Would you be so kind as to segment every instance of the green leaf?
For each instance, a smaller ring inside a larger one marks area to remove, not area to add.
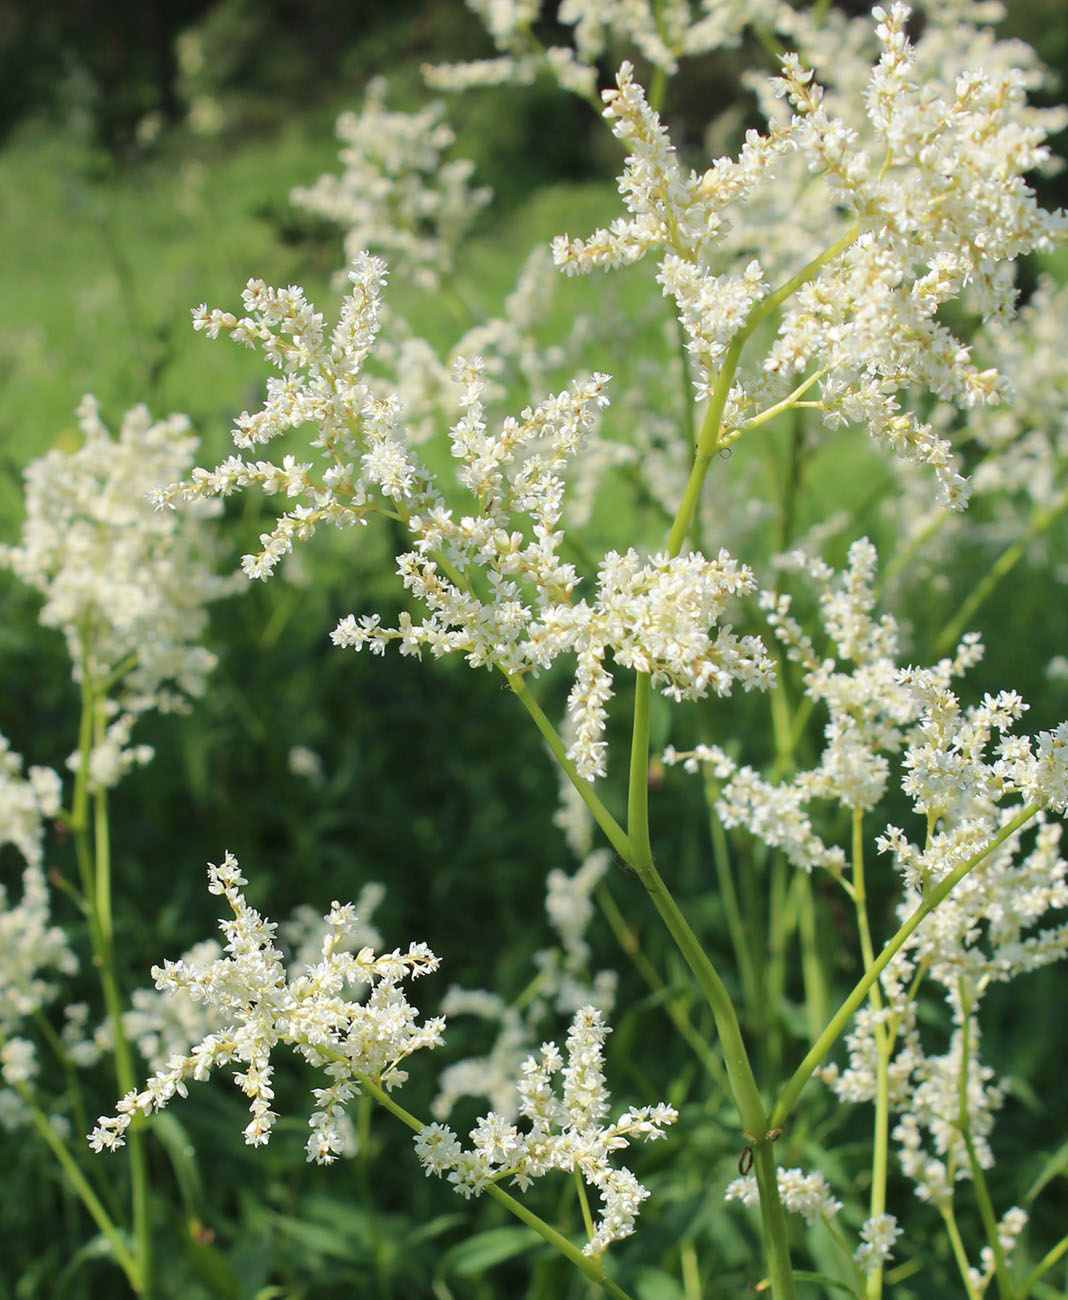
[[[839,1291],[854,1298],[854,1300],[860,1300],[860,1294],[852,1285],[824,1274],[795,1269],[791,1271],[796,1282],[807,1282]]]
[[[541,1239],[531,1230],[525,1227],[508,1226],[487,1230],[477,1234],[449,1249],[441,1259],[441,1272],[453,1272],[461,1276],[477,1275],[486,1269],[523,1253],[541,1244]]]
[[[1056,1151],[1047,1158],[1039,1174],[1024,1197],[1025,1203],[1030,1203],[1036,1198],[1046,1185],[1059,1175],[1068,1171],[1068,1139]]]

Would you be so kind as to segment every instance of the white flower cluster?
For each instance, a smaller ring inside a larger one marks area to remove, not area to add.
[[[578,669],[567,707],[575,729],[569,756],[589,781],[605,772],[604,726],[613,681],[605,660],[651,674],[657,688],[676,699],[728,694],[736,680],[746,689],[765,688],[773,681],[773,665],[758,637],[737,637],[728,625],[716,628],[730,598],[754,590],[753,574],[723,551],[712,561],[697,553],[641,559],[633,549],[603,557],[594,601],[574,598],[580,580],[575,566],[559,557],[566,466],[595,427],[608,376],[595,374],[490,431],[486,420],[484,367],[479,357],[455,363],[463,414],[450,433],[458,485],[476,504],[477,514],[455,514],[407,442],[396,397],[376,397],[359,376],[378,329],[384,263],[361,255],[350,273],[354,288],[342,307],[340,322],[330,335],[299,289],[276,290],[251,281],[243,298],[250,317],[198,308],[194,323],[213,337],[223,330],[250,346],[259,343],[284,376],[269,380],[267,402],[261,412],[239,416],[232,436],[239,447],[253,447],[306,422],[315,423],[325,467],[319,472],[287,455],[281,465],[231,456],[214,471],[195,470],[190,480],[155,493],[157,505],[229,493],[250,484],[308,502],[292,507],[261,540],[263,551],[243,558],[246,575],[265,579],[296,539],[310,536],[323,519],[341,527],[364,522],[373,511],[399,518],[414,538],[414,548],[398,556],[398,573],[406,589],[430,611],[421,623],[404,614],[396,628],[381,627],[378,615],[346,616],[332,633],[335,644],[382,653],[388,641],[399,641],[402,654],[462,652],[472,666],[496,666],[508,674],[545,670],[564,652],[576,655]]]
[[[693,768],[700,762],[710,763],[722,787],[716,811],[727,826],[744,826],[806,871],[820,865],[840,876],[846,859],[841,849],[822,844],[804,808],[814,800],[832,800],[857,811],[875,808],[887,790],[890,773],[889,757],[903,750],[901,786],[918,812],[942,826],[922,848],[911,843],[899,828],[888,826],[879,847],[894,851],[898,868],[909,888],[934,883],[988,842],[1019,808],[998,809],[1000,801],[1016,793],[1058,812],[1068,806],[1068,723],[1033,739],[1006,735],[1028,706],[1014,691],[985,696],[980,705],[962,707],[949,683],[977,661],[983,651],[975,635],[967,635],[954,657],[927,669],[898,667],[899,631],[893,616],[872,617],[876,552],[863,537],[849,548],[849,568],[839,576],[821,560],[796,552],[778,560],[783,567],[798,569],[821,588],[819,616],[837,657],[821,658],[791,612],[791,597],[767,588],[760,602],[788,657],[804,666],[804,695],[829,711],[820,765],[773,786],[749,767],[740,767],[718,747],[704,745],[683,754],[669,746],[663,761]],[[996,753],[989,760],[985,753],[997,736]]]
[[[832,1219],[842,1207],[842,1202],[835,1198],[823,1174],[819,1170],[805,1175],[800,1168],[787,1169],[780,1166],[776,1172],[779,1194],[787,1211],[801,1215],[809,1225]],[[756,1175],[749,1174],[731,1181],[725,1191],[725,1201],[737,1201],[749,1206],[759,1205],[759,1193]]]
[[[174,711],[201,694],[215,656],[197,644],[207,624],[206,603],[226,593],[232,584],[212,573],[208,562],[211,546],[201,509],[182,519],[154,511],[147,493],[188,470],[197,444],[184,415],[153,422],[144,405],[126,413],[118,437],[113,439],[99,417],[95,399],[86,396],[77,412],[84,443],[70,454],[55,448],[26,469],[26,516],[19,545],[0,547],[0,562],[45,597],[40,622],[64,632],[76,679],[110,696],[109,710],[130,715],[129,723],[119,717],[108,755],[101,755],[99,780],[107,783],[125,745],[132,716],[152,708]]]
[[[62,790],[59,777],[52,769],[41,766],[30,766],[26,778],[22,776],[22,757],[12,751],[6,737],[0,734],[0,845],[11,843],[30,866],[41,867],[43,860],[43,820],[57,815],[60,811]]]
[[[806,390],[817,383],[825,425],[865,424],[877,443],[934,468],[940,503],[962,509],[969,493],[948,440],[901,406],[900,391],[922,390],[969,408],[1003,401],[1009,387],[995,369],[980,369],[938,316],[942,307],[967,289],[983,316],[1005,314],[1012,304],[1011,278],[1003,272],[1006,261],[1032,249],[1047,249],[1068,233],[1066,214],[1040,210],[1022,176],[1048,159],[1043,130],[1024,104],[1025,74],[1013,70],[961,71],[937,88],[919,80],[906,28],[907,5],[874,10],[882,53],[867,82],[865,132],[827,110],[824,92],[795,54],[786,55],[776,90],[795,110],[778,116],[765,136],[751,130],[738,160],[720,159],[704,175],[682,169],[668,135],[626,62],[604,99],[614,133],[631,149],[619,184],[629,215],[585,240],[562,236],[553,244],[556,261],[570,274],[632,263],[652,250],[660,259],[659,281],[676,302],[697,379],[697,397],[709,397],[719,380],[725,352],[770,310],[768,277],[762,263],[728,241],[730,207],[750,202],[794,152],[825,180],[822,258],[783,286],[793,294],[783,308],[777,334],[758,371],[739,372],[726,399],[720,437],[731,441],[802,382]],[[790,202],[760,213],[788,230],[798,221]],[[721,264],[731,252],[738,260],[733,268]],[[767,220],[750,223],[764,233]]]
[[[209,892],[225,896],[235,916],[220,923],[227,940],[224,955],[206,964],[166,963],[152,972],[159,991],[181,992],[216,1009],[225,1023],[186,1053],[173,1055],[140,1092],[132,1091],[120,1100],[116,1117],[100,1117],[89,1139],[94,1151],[118,1148],[133,1118],[162,1109],[175,1095],[186,1096],[188,1080],[204,1081],[214,1069],[237,1061],[245,1067],[234,1075],[236,1083],[249,1099],[252,1119],[243,1132],[248,1145],[266,1145],[275,1121],[272,1052],[282,1043],[327,1075],[327,1086],[312,1090],[318,1109],[311,1115],[308,1160],[328,1164],[349,1146],[344,1108],[360,1092],[359,1077],[366,1075],[389,1090],[408,1078],[400,1063],[418,1049],[439,1044],[445,1021],[436,1018],[419,1025],[401,986],[403,981],[436,970],[439,961],[424,943],[378,956],[367,946],[354,954],[348,950],[357,921],[352,905],[334,903],[326,917],[318,962],[296,974],[289,972],[274,939],[276,927],[248,905],[240,890],[246,883],[233,856],[227,854],[222,866],[209,865]],[[347,994],[350,988],[367,993],[363,1002]]]
[[[611,1242],[632,1234],[640,1205],[650,1194],[629,1169],[611,1164],[611,1153],[626,1148],[633,1139],[654,1140],[662,1136],[663,1128],[677,1120],[677,1111],[665,1103],[626,1110],[614,1123],[604,1123],[610,1108],[603,1067],[603,1047],[608,1031],[600,1011],[588,1006],[577,1011],[566,1041],[567,1064],[554,1043],[543,1043],[540,1053],[525,1060],[518,1084],[518,1113],[530,1126],[525,1130],[491,1110],[470,1133],[471,1147],[466,1150],[450,1127],[436,1123],[424,1127],[416,1139],[416,1151],[428,1174],[446,1175],[464,1197],[478,1196],[488,1185],[507,1177],[522,1189],[551,1170],[578,1171],[586,1184],[597,1189],[602,1202],[601,1215],[583,1253],[599,1259]],[[554,1076],[563,1073],[560,1096],[554,1088]]]
[[[862,1270],[869,1273],[876,1271],[890,1258],[895,1241],[902,1233],[902,1229],[898,1227],[895,1216],[885,1213],[881,1213],[866,1220],[861,1229],[861,1244],[855,1252],[854,1259]]]
[[[224,958],[223,948],[216,939],[199,942],[180,957],[178,965],[191,977],[187,988],[138,988],[131,993],[131,1006],[123,1015],[123,1030],[152,1070],[163,1070],[172,1056],[187,1054],[194,1043],[225,1029],[229,1009],[218,1002],[208,1002],[196,995],[197,976],[206,975],[214,964]],[[310,971],[321,958],[323,944],[331,927],[330,918],[321,916],[310,905],[302,904],[277,929],[289,952],[288,971],[291,979]],[[382,941],[380,933],[369,923],[372,914],[384,896],[384,886],[373,882],[365,885],[352,906],[357,918],[341,942],[345,951],[358,951],[366,947],[378,948]],[[106,1025],[97,1030],[96,1041],[107,1047],[111,1042],[110,1028]]]
[[[975,864],[913,934],[880,976],[882,1006],[859,1009],[846,1040],[848,1064],[827,1066],[820,1074],[844,1102],[871,1101],[876,1097],[880,1038],[888,1034],[895,1047],[888,1069],[888,1102],[900,1118],[894,1133],[904,1169],[924,1197],[944,1202],[958,1179],[972,1176],[961,1124],[967,1124],[981,1165],[993,1163],[988,1137],[1008,1084],[980,1061],[978,1005],[986,988],[1068,956],[1068,923],[1042,924],[1049,913],[1068,907],[1068,866],[1058,853],[1061,827],[1034,811],[1037,833],[1030,852],[1002,833],[1031,807],[1062,812],[1068,804],[1068,724],[1032,739],[1009,734],[1027,707],[1014,691],[985,696],[978,705],[963,706],[950,684],[982,654],[977,638],[967,636],[955,656],[931,668],[899,667],[899,630],[892,616],[873,617],[876,552],[864,538],[849,550],[849,568],[839,575],[821,561],[795,553],[779,562],[806,575],[819,592],[819,616],[835,655],[822,658],[795,618],[789,596],[769,590],[762,597],[766,615],[787,656],[802,665],[805,694],[829,712],[821,764],[775,786],[713,746],[664,754],[665,763],[708,764],[721,788],[716,811],[727,826],[742,826],[805,870],[824,865],[849,889],[847,853],[818,839],[805,808],[813,800],[831,800],[858,814],[877,806],[889,786],[891,758],[900,755],[900,785],[922,822],[918,844],[892,824],[877,838],[878,849],[892,855],[904,888],[897,915],[904,922],[939,881],[974,859]],[[926,1049],[917,1020],[914,979],[921,974],[940,987],[956,1025],[946,1052]],[[864,1248],[864,1267],[875,1267],[890,1238],[874,1228]]]
[[[435,290],[452,268],[456,248],[479,213],[491,200],[490,189],[470,187],[474,164],[466,159],[444,161],[443,156],[456,140],[453,130],[443,121],[443,103],[433,102],[416,113],[390,112],[384,107],[389,83],[378,76],[369,82],[361,114],[346,112],[338,120],[336,130],[343,147],[339,156],[344,169],[340,176],[322,175],[313,187],[294,189],[291,202],[344,228],[346,262],[351,262],[366,248],[386,255],[395,270],[426,290]]]

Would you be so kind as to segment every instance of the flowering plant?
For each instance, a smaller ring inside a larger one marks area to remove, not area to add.
[[[617,184],[624,212],[591,233],[554,239],[551,260],[569,278],[644,267],[675,346],[660,374],[622,388],[584,356],[626,346],[608,312],[546,347],[534,301],[548,270],[545,255],[527,261],[504,317],[475,320],[445,356],[389,305],[389,265],[433,293],[446,285],[485,189],[472,189],[438,105],[413,116],[386,111],[383,81],[339,125],[344,170],[293,197],[345,229],[344,296],[332,325],[301,289],[248,281],[241,314],[200,305],[193,327],[261,351],[271,366],[261,408],[233,421],[234,454],[192,471],[180,426],[127,417],[137,474],[81,489],[85,465],[125,464],[87,404],[83,452],[31,467],[24,539],[1,557],[47,597],[43,621],[64,628],[86,707],[71,814],[110,1022],[95,1042],[114,1051],[121,1101],[89,1133],[95,1152],[131,1147],[133,1248],[32,1097],[32,1047],[15,1022],[54,995],[54,979],[33,973],[2,1027],[0,1058],[13,1102],[46,1136],[137,1293],[153,1290],[144,1138],[154,1114],[227,1065],[252,1110],[244,1142],[266,1146],[276,1126],[277,1049],[290,1046],[317,1078],[306,1158],[327,1165],[362,1149],[349,1111],[373,1102],[415,1132],[415,1159],[467,1199],[488,1194],[612,1296],[632,1294],[617,1242],[631,1236],[651,1189],[616,1154],[700,1118],[697,1107],[646,1101],[611,1117],[605,1048],[619,993],[615,972],[590,970],[592,899],[725,1102],[735,1178],[717,1179],[715,1197],[758,1207],[761,1255],[748,1274],[781,1300],[808,1282],[870,1300],[930,1262],[902,1226],[909,1212],[895,1169],[941,1219],[961,1295],[1039,1296],[1068,1239],[1025,1255],[1026,1209],[996,1204],[994,1120],[1010,1086],[981,1055],[983,999],[1068,952],[1068,866],[1059,854],[1060,818],[1068,809],[1068,722],[1018,735],[1027,704],[1013,688],[968,695],[984,646],[964,623],[1066,505],[1063,410],[1036,379],[1057,363],[1041,327],[1064,297],[1047,281],[1019,315],[1012,261],[1066,239],[1068,215],[1041,207],[1026,177],[1051,163],[1046,137],[1066,119],[1026,100],[1046,75],[1031,52],[991,36],[989,5],[932,5],[917,33],[902,2],[853,21],[823,6],[564,3],[557,16],[574,45],[541,45],[537,3],[472,4],[499,49],[496,59],[427,69],[430,84],[449,90],[546,75],[597,106],[626,154]],[[547,908],[559,945],[540,952],[529,996],[453,988],[443,1010],[478,1015],[498,1029],[489,1053],[446,1066],[427,1121],[396,1100],[415,1052],[446,1040],[445,1015],[421,1020],[403,985],[439,965],[423,941],[384,954],[350,903],[290,923],[293,957],[247,898],[235,858],[209,868],[209,891],[226,900],[225,940],[152,968],[156,987],[180,1008],[169,1025],[149,993],[124,1012],[113,965],[105,791],[143,754],[126,746],[135,716],[203,689],[202,601],[225,593],[189,538],[218,501],[253,487],[284,504],[241,563],[248,579],[282,581],[295,548],[329,524],[353,538],[374,527],[392,541],[403,609],[347,612],[330,635],[337,648],[464,661],[498,674],[545,741],[562,778],[559,821],[580,867],[549,874]],[[776,75],[750,81],[766,125],[702,170],[684,164],[661,112],[681,60],[737,41],[747,24],[780,53]],[[843,430],[893,454],[892,497],[878,522],[900,549],[888,562],[854,520],[829,514],[800,529],[804,462]],[[24,966],[68,974],[73,964],[42,903],[40,819],[59,810],[58,777],[10,760],[5,834],[26,856]],[[661,833],[652,796],[677,767],[700,777],[722,946],[675,896],[680,837]],[[978,548],[1009,539],[928,654],[910,643],[906,570],[922,575],[948,543]],[[705,1033],[678,1004],[607,887],[613,856],[661,920],[715,1029]],[[871,1104],[861,1197],[841,1162],[785,1167],[775,1149],[812,1164],[813,1079],[844,1108]],[[586,1236],[581,1246],[512,1192],[560,1171],[573,1172]],[[748,509],[760,443],[789,431],[790,459],[770,502]],[[818,934],[821,918],[848,939],[856,969],[845,993],[832,989]],[[796,947],[804,1003],[785,1062],[786,953]],[[649,68],[648,88],[628,58],[596,102],[599,63],[623,41]],[[489,1100],[464,1146],[447,1119],[465,1096]],[[758,872],[767,871],[773,954],[761,949]],[[613,762],[621,703],[629,704],[629,759]],[[680,1250],[686,1295],[700,1295],[699,1260]],[[749,746],[746,731],[767,700],[769,742]],[[136,1038],[155,1072],[138,1087],[129,1046]],[[562,661],[569,685],[559,724],[549,703]],[[564,1051],[541,1037],[543,1020],[568,1020]],[[979,1223],[973,1238],[960,1227],[965,1184]],[[634,500],[597,515],[625,482]],[[946,1010],[929,1028],[931,990]]]

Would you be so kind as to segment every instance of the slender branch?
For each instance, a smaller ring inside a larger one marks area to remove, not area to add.
[[[1027,1297],[1030,1292],[1044,1274],[1058,1262],[1068,1251],[1068,1235],[1066,1235],[1047,1252],[1028,1276],[1020,1289],[1019,1294],[1021,1298]]]
[[[1032,540],[1068,508],[1068,488],[1048,506],[1035,511],[1025,532],[1003,551],[999,555],[944,628],[936,643],[936,653],[943,653],[955,645],[969,621],[994,589],[1022,558]]]
[[[652,991],[663,996],[662,1003],[676,1029],[717,1084],[726,1092],[728,1085],[722,1062],[690,1019],[686,1008],[677,996],[673,996],[661,975],[641,950],[637,935],[624,918],[610,892],[601,881],[595,891],[595,897],[621,948]]]
[[[958,1091],[958,1127],[965,1144],[976,1197],[988,1244],[993,1255],[995,1276],[1001,1300],[1013,1300],[1014,1292],[998,1230],[998,1226],[985,1176],[979,1159],[972,1132],[968,1098],[971,1015],[972,1008],[961,979],[958,983],[961,1000],[962,1025],[961,1032],[961,1061]]]
[[[651,679],[648,673],[636,673],[628,794],[627,821],[627,836],[633,855],[643,860],[652,860],[648,813],[648,767],[651,694]]]
[[[886,944],[871,966],[859,980],[800,1064],[783,1090],[770,1115],[770,1124],[775,1129],[783,1126],[805,1085],[823,1060],[885,968],[921,923],[948,895],[954,887],[992,852],[1031,820],[1043,805],[1033,803],[1028,805],[1000,831],[983,850],[969,858],[934,887]]]

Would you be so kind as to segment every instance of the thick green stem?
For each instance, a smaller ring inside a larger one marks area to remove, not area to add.
[[[972,1132],[968,1096],[971,1020],[972,1006],[961,980],[959,984],[962,1023],[961,1036],[961,1060],[959,1084],[959,1107],[958,1126],[965,1145],[977,1201],[987,1240],[993,1256],[995,1276],[1001,1300],[1014,1300],[1015,1295],[999,1233],[997,1221],[982,1166],[979,1160]]]
[[[992,852],[1031,820],[1040,809],[1040,803],[1029,804],[999,832],[984,849],[961,864],[930,891],[889,941],[846,998],[787,1083],[771,1112],[770,1123],[773,1128],[783,1127],[806,1083],[821,1063],[885,968],[922,922],[948,895],[954,887]]]
[[[617,1300],[631,1300],[626,1292],[605,1275],[602,1261],[586,1255],[569,1240],[516,1199],[491,1182],[485,1191],[562,1254],[592,1281],[602,1287]],[[373,1096],[378,1103],[416,1133],[420,1132],[426,1125],[403,1107],[374,1079],[362,1074],[357,1075],[361,1088]]]

